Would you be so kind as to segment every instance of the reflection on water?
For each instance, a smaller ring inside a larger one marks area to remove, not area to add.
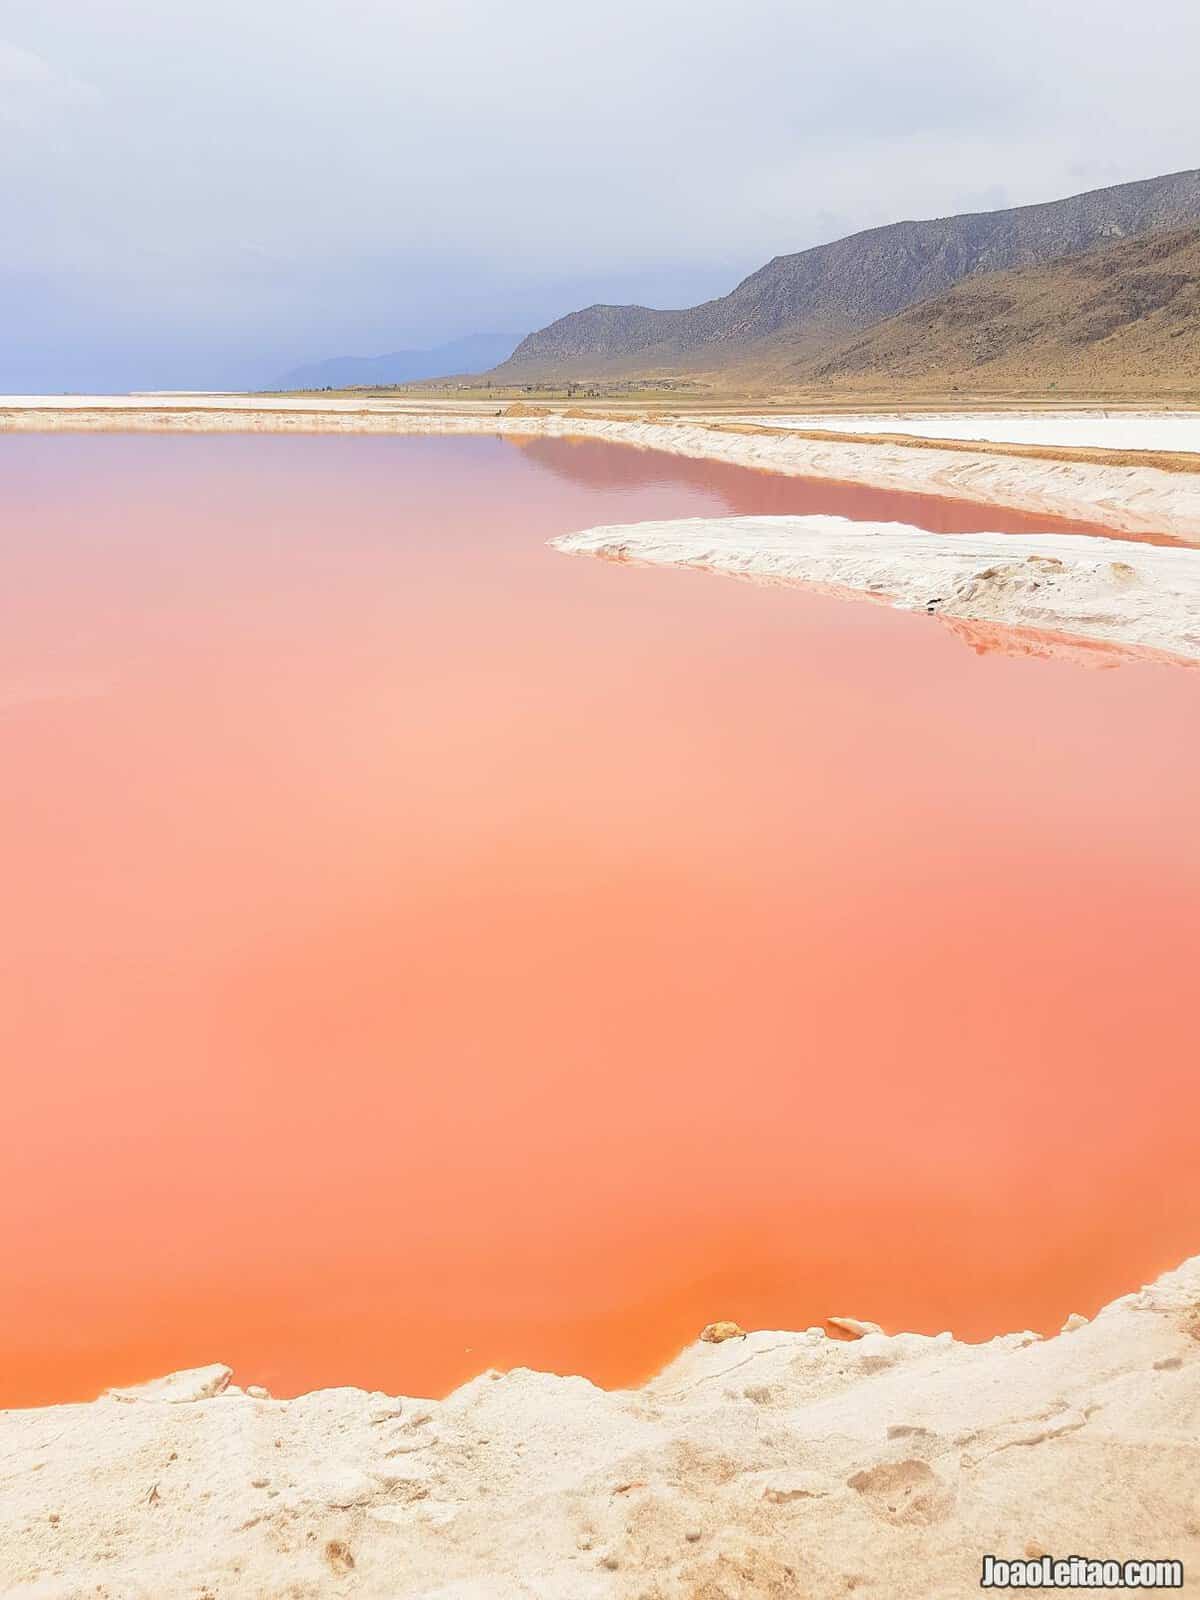
[[[1199,868],[1198,678],[1144,661],[1097,673],[1066,660],[973,653],[927,618],[795,591],[567,558],[545,548],[552,535],[603,521],[797,508],[771,478],[596,446],[555,451],[482,439],[23,436],[0,439],[0,877],[0,1055],[8,1071],[0,1150],[0,1384],[9,1403],[90,1395],[106,1384],[218,1358],[284,1393],[335,1381],[437,1393],[490,1364],[530,1363],[625,1382],[656,1366],[708,1319],[801,1327],[832,1311],[975,1336],[1086,1312],[1195,1248],[1200,1205],[1193,1177],[1198,1030],[1190,995]]]
[[[1087,668],[1107,670],[1132,661],[1157,662],[1176,670],[1200,671],[1200,661],[1175,657],[1154,648],[1101,640],[1093,640],[1036,629],[1008,627],[992,622],[955,618],[942,615],[937,618],[949,631],[977,655],[998,654],[1064,662]]]
[[[727,515],[834,515],[861,521],[902,522],[931,532],[957,534],[977,532],[1087,534],[1113,537],[1112,530],[1100,524],[1024,512],[931,495],[895,491],[812,478],[790,477],[769,472],[638,449],[626,449],[618,467],[612,465],[612,447],[591,439],[509,438],[507,442],[546,469],[573,482],[610,492],[617,484],[627,489],[672,486],[718,496]],[[1176,545],[1186,542],[1164,534],[1130,535],[1124,537],[1155,544]]]

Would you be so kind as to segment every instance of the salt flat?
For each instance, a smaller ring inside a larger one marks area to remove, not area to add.
[[[115,410],[129,413],[127,425],[136,427],[139,414],[167,411],[174,413],[247,413],[280,411],[318,413],[357,413],[422,412],[431,409],[429,401],[401,395],[391,396],[322,393],[276,394],[206,391],[165,391],[116,394],[0,395],[0,412],[45,413],[51,420],[55,413],[106,412]],[[439,401],[436,408],[469,412],[494,412],[496,406],[480,401]]]
[[[898,434],[933,440],[942,439],[1057,447],[1200,453],[1200,412],[1147,412],[1094,410],[1049,412],[1013,410],[991,412],[931,413],[913,411],[845,413],[806,412],[740,415],[738,421],[766,426],[856,434]]]
[[[1100,449],[1200,453],[1200,411],[1037,410],[1015,409],[953,413],[916,411],[830,412],[817,411],[759,413],[750,408],[735,414],[688,413],[688,420],[865,435],[904,434],[920,438]],[[424,413],[496,414],[497,403],[483,399],[436,399],[400,392],[389,395],[309,392],[280,394],[167,391],[104,395],[0,395],[0,411],[76,412],[117,410],[132,413],[166,409],[176,412],[274,412],[417,415]]]

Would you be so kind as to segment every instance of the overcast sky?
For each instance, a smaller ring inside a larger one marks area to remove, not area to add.
[[[0,390],[261,384],[300,361],[429,345],[476,330],[519,333],[595,299],[674,305],[721,293],[765,259],[885,221],[1025,203],[1200,164],[1200,7],[1195,0],[820,0],[345,0],[0,0],[0,170],[7,220],[0,266]]]

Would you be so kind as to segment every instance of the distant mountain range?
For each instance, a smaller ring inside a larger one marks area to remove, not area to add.
[[[1200,170],[1190,170],[1026,207],[926,221],[895,223],[771,261],[725,296],[682,311],[599,304],[569,315],[528,336],[491,376],[499,382],[709,373],[808,381],[857,374],[887,375],[900,360],[908,372],[940,370],[951,359],[964,370],[1003,356],[1010,342],[1021,343],[1038,371],[1086,343],[1097,343],[1145,317],[1159,317],[1151,342],[1180,356],[1197,341],[1196,300],[1183,280],[1169,293],[1171,277],[1195,271],[1195,257],[1185,237],[1161,258],[1116,249],[1102,266],[1077,265],[1039,279],[1036,270],[1118,242],[1200,223]],[[1049,320],[1071,317],[1071,330],[1037,326],[1039,306]],[[1081,305],[1088,295],[1104,302],[1089,313]],[[853,338],[878,328],[877,340]],[[1126,332],[1120,338],[1131,350],[1136,341]],[[989,331],[970,325],[982,317]]]
[[[271,387],[276,390],[390,386],[424,379],[485,371],[506,359],[512,352],[515,341],[512,336],[493,334],[474,334],[432,348],[405,350],[373,357],[336,357],[301,366],[283,375]]]

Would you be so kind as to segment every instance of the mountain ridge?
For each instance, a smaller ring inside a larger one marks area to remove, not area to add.
[[[791,338],[798,358],[946,291],[967,277],[1058,260],[1112,241],[1200,222],[1200,168],[1187,170],[1016,208],[886,224],[795,253],[776,256],[721,297],[687,308],[666,310],[598,304],[570,314],[527,336],[492,375],[503,381],[527,378],[593,376],[718,368],[753,355],[758,342]]]
[[[963,280],[939,297],[918,303],[830,348],[792,364],[790,377],[829,386],[899,385],[924,380],[1021,387],[1067,384],[1118,388],[1129,383],[1142,389],[1152,382],[1200,386],[1200,225],[1196,224],[1112,243],[1040,266],[978,275]]]

